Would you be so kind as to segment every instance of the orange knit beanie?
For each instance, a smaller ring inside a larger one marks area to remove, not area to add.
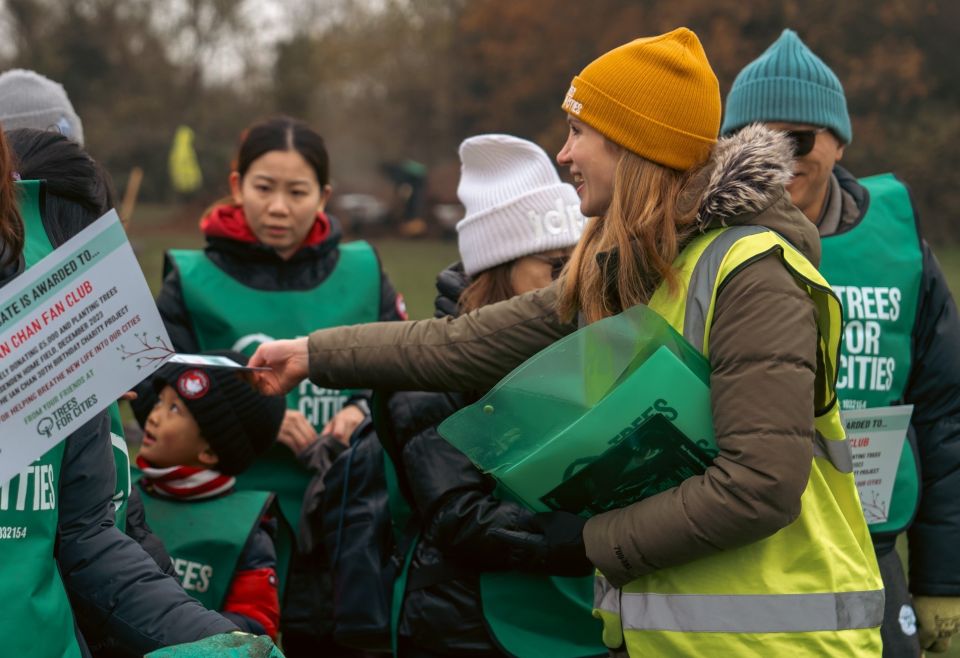
[[[686,170],[704,163],[717,139],[721,116],[721,101],[718,82],[697,36],[687,28],[679,28],[663,35],[637,39],[608,52],[592,62],[574,79],[562,105],[564,110],[594,128],[607,138],[641,157],[673,169]]]

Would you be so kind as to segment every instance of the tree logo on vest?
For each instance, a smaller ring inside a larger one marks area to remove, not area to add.
[[[204,371],[197,369],[192,369],[180,375],[177,380],[177,390],[181,397],[186,399],[193,400],[200,398],[206,395],[210,388],[210,381],[208,376]]]

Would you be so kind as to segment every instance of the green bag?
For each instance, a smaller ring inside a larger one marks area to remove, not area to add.
[[[480,470],[496,478],[504,494],[537,511],[559,509],[589,515],[624,506],[678,484],[684,479],[703,472],[717,453],[710,408],[708,361],[658,314],[642,304],[590,325],[545,349],[514,370],[478,402],[454,414],[438,428],[441,435],[468,456]]]
[[[282,653],[268,636],[257,636],[245,633],[236,632],[212,636],[195,642],[167,647],[146,654],[145,658],[284,658]]]

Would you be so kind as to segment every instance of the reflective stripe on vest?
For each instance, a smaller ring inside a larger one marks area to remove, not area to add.
[[[624,593],[621,616],[624,629],[687,632],[761,633],[834,631],[876,627],[883,618],[884,591],[868,591],[832,593],[751,595],[670,595],[650,593]]]
[[[746,265],[774,252],[817,306],[818,339],[814,459],[798,518],[775,534],[750,544],[642,576],[618,590],[600,576],[596,588],[596,615],[605,622],[604,639],[613,648],[624,642],[630,655],[705,655],[750,654],[752,640],[741,640],[737,634],[769,634],[762,639],[767,656],[793,651],[801,655],[836,654],[879,655],[884,596],[879,573],[852,476],[852,459],[840,418],[835,388],[841,331],[840,306],[825,280],[801,253],[776,233],[760,227],[735,227],[710,232],[694,240],[675,263],[687,288],[677,295],[661,285],[649,304],[707,356],[716,297],[725,280]]]
[[[842,473],[853,473],[853,463],[851,447],[846,437],[841,440],[833,440],[827,439],[818,429],[815,433],[814,452],[814,456],[823,458],[829,461],[835,469]]]
[[[705,343],[704,336],[716,281],[721,266],[728,252],[737,241],[744,237],[765,232],[770,230],[759,226],[743,226],[729,229],[711,242],[696,263],[688,286],[683,329],[683,336],[695,347],[703,353]]]

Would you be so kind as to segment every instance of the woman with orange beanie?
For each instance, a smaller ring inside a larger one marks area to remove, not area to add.
[[[603,621],[603,640],[611,650],[635,656],[765,656],[880,655],[879,627],[883,609],[882,585],[853,480],[852,465],[835,395],[841,307],[816,268],[820,254],[817,233],[783,190],[792,170],[791,146],[784,134],[750,126],[729,139],[717,140],[721,112],[718,83],[696,35],[683,27],[664,35],[636,40],[601,56],[574,78],[563,103],[570,134],[556,160],[571,170],[585,215],[594,217],[557,284],[450,321],[365,326],[315,332],[307,339],[264,345],[250,363],[274,368],[258,380],[265,390],[284,390],[306,374],[318,385],[475,389],[489,386],[534,353],[577,328],[646,303],[709,359],[712,419],[719,452],[704,473],[629,506],[592,516],[574,537],[543,537],[544,542],[567,540],[599,569],[595,615]]]

